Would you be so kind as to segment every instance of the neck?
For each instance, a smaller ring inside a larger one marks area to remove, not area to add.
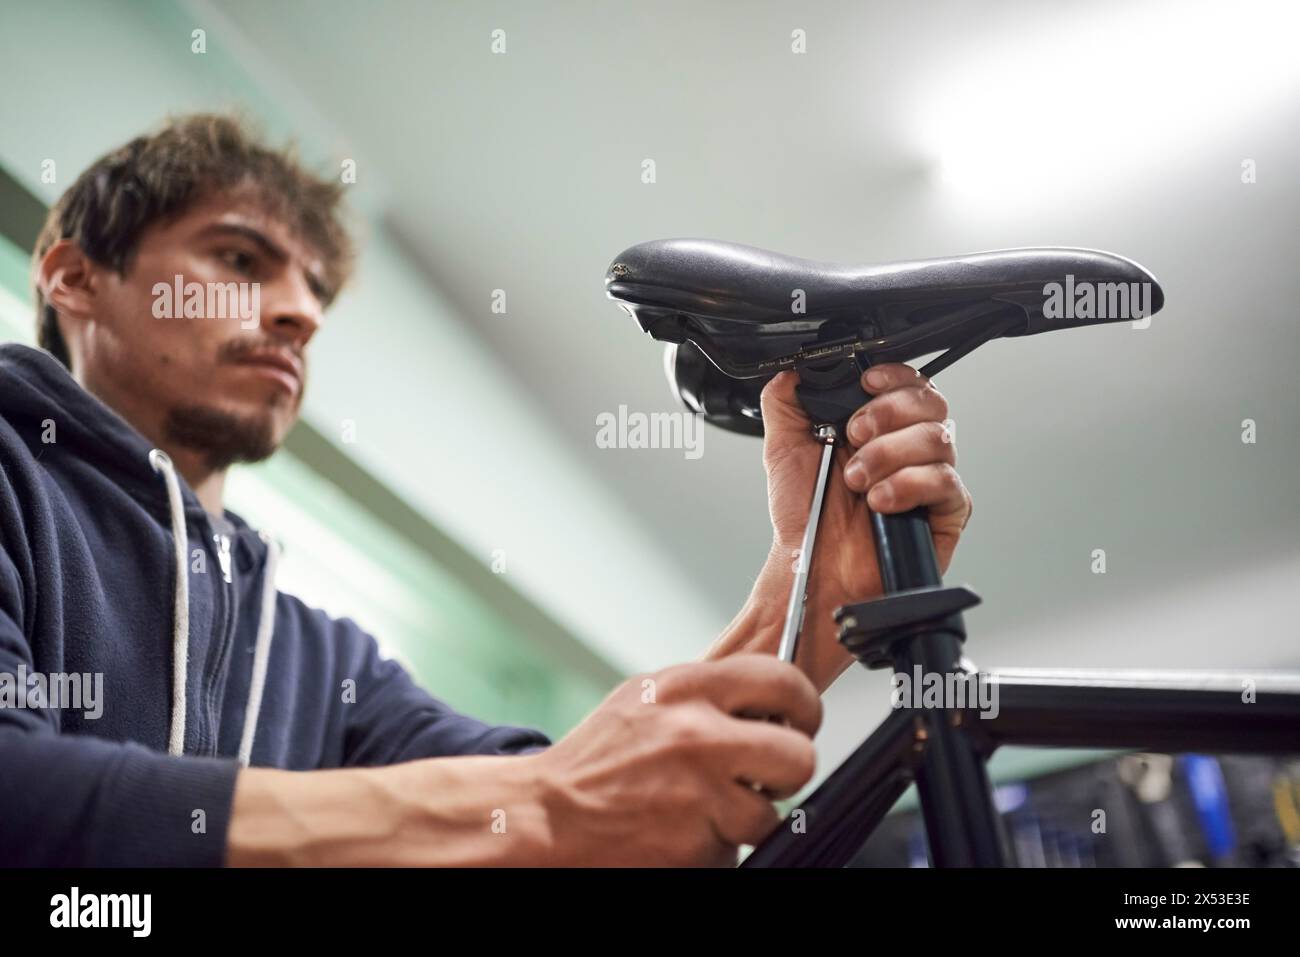
[[[162,416],[156,407],[123,390],[113,389],[110,384],[93,381],[79,370],[73,374],[77,382],[113,409],[140,432],[153,446],[162,450],[170,457],[177,470],[194,492],[200,503],[209,514],[219,518],[223,513],[224,484],[227,472],[225,468],[215,469],[210,466],[205,452],[176,444],[167,439]]]
[[[211,515],[219,518],[223,513],[224,486],[227,469],[213,469],[208,466],[205,453],[186,448],[179,448],[160,442],[156,446],[162,449],[172,460],[178,471],[185,479],[206,511]]]

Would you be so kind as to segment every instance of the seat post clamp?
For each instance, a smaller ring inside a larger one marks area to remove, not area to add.
[[[801,404],[810,417],[814,426],[829,425],[835,428],[838,435],[843,436],[849,417],[870,398],[863,388],[861,382],[862,368],[856,355],[850,354],[827,360],[796,364],[795,371],[799,374],[800,382],[796,389],[796,394]]]

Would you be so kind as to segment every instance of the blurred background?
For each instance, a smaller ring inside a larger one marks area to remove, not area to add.
[[[177,112],[237,108],[327,172],[356,164],[350,201],[362,245],[359,273],[317,337],[303,421],[283,454],[234,478],[230,506],[287,543],[282,587],[367,627],[437,695],[486,720],[529,723],[561,736],[623,676],[698,656],[741,606],[770,544],[760,441],[708,429],[698,459],[676,450],[598,448],[601,413],[675,411],[659,350],[602,291],[606,265],[629,244],[671,236],[719,237],[810,258],[867,264],[1033,244],[1099,247],[1138,260],[1162,281],[1167,305],[1145,330],[1124,323],[995,343],[937,377],[952,406],[962,475],[977,505],[947,580],[971,584],[985,601],[966,616],[969,656],[982,667],[1285,668],[1300,663],[1300,419],[1297,239],[1300,145],[1300,9],[1292,2],[1029,2],[611,3],[49,0],[5,4],[0,15],[0,323],[3,338],[33,340],[28,255],[46,208],[91,160]],[[854,668],[828,693],[818,776],[830,771],[888,711],[887,676]],[[998,781],[1018,781],[1105,757],[1088,752],[1003,752],[993,762]]]

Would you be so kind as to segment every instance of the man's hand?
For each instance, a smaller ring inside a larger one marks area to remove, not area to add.
[[[884,515],[927,506],[941,572],[946,570],[972,510],[972,499],[955,470],[956,449],[945,426],[948,403],[927,379],[905,364],[881,364],[865,373],[863,387],[873,396],[849,420],[847,441],[835,454],[809,576],[808,598],[798,662],[822,691],[853,661],[837,643],[831,614],[838,605],[871,599],[882,594],[867,506]],[[811,423],[796,397],[797,373],[783,371],[763,390],[764,454],[774,538],[771,553],[745,609],[709,652],[710,659],[738,650],[775,652],[807,520],[823,446],[812,434]]]
[[[823,716],[818,692],[801,671],[768,655],[739,654],[722,661],[685,664],[624,682],[567,737],[536,757],[551,834],[549,864],[592,866],[625,865],[694,865],[735,866],[740,844],[758,845],[780,822],[771,800],[793,795],[813,776],[816,757],[812,741]],[[756,719],[777,718],[781,724]]]
[[[972,510],[972,499],[955,470],[956,448],[945,426],[949,404],[928,379],[903,363],[874,366],[864,377],[864,386],[874,397],[850,417],[847,437],[851,447],[838,449],[817,540],[818,579],[843,593],[847,601],[865,600],[882,593],[867,507],[883,515],[904,512],[918,506],[927,506],[941,572],[946,570]],[[761,394],[765,427],[764,460],[768,476],[769,502],[776,546],[785,548],[793,561],[802,540],[823,446],[811,433],[811,422],[796,398],[797,374],[785,371],[773,379]]]

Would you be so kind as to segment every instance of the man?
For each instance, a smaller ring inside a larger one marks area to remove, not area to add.
[[[808,631],[797,668],[774,658],[819,452],[786,373],[763,395],[773,545],[749,600],[700,661],[629,679],[558,744],[532,730],[485,725],[430,697],[352,621],[331,619],[274,588],[275,546],[221,506],[227,469],[271,455],[295,421],[305,388],[308,348],[350,270],[351,250],[337,212],[341,189],[258,144],[233,119],[203,115],[182,118],[103,157],[53,207],[33,258],[41,349],[0,346],[0,675],[103,674],[101,714],[64,707],[0,707],[0,862],[15,864],[162,865],[270,864],[403,865],[734,864],[738,845],[757,843],[779,823],[771,800],[795,793],[812,776],[823,692],[852,660],[833,639],[831,608],[880,593],[863,494],[879,512],[928,505],[942,567],[946,568],[971,508],[942,427],[947,405],[931,385],[906,366],[881,366],[869,373],[874,400],[854,417],[849,436],[856,450],[830,492],[809,599]],[[189,317],[171,292],[188,284],[255,291],[259,316]]]

